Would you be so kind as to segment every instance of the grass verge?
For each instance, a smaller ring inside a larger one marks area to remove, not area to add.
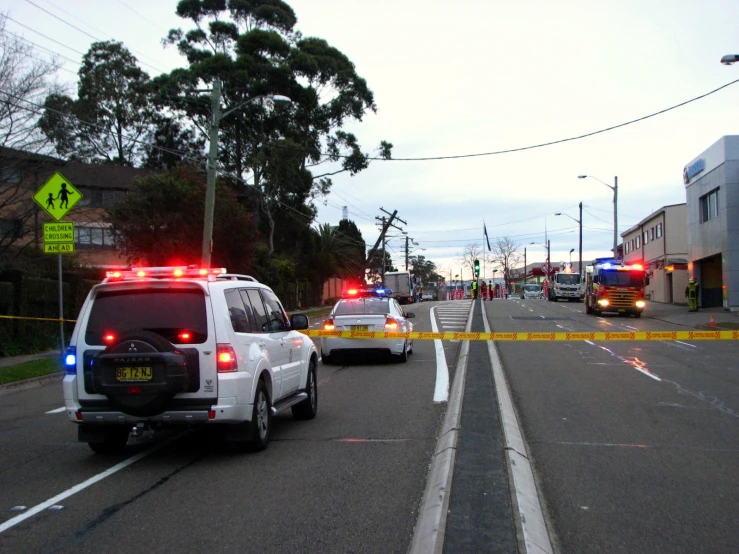
[[[50,357],[31,361],[16,365],[4,367],[0,367],[0,385],[55,373],[62,371],[63,367],[60,362],[56,357]]]

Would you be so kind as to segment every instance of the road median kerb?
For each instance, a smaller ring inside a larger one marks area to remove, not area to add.
[[[65,371],[58,371],[45,375],[4,384],[0,384],[0,395],[33,387],[42,385],[52,381],[62,379],[65,374]]]

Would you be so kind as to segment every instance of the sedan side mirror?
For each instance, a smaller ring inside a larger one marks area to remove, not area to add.
[[[295,314],[290,317],[291,328],[294,330],[303,330],[309,328],[309,321],[307,316],[303,314]]]

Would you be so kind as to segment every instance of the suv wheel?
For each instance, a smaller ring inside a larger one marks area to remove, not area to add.
[[[317,411],[317,394],[316,363],[315,359],[311,359],[309,366],[307,378],[307,384],[304,391],[309,396],[304,400],[291,408],[292,412],[294,418],[300,420],[307,420],[315,418]]]
[[[130,426],[117,426],[105,426],[103,430],[104,439],[100,442],[89,442],[88,445],[96,454],[109,455],[121,454],[124,450],[128,440],[131,428]]]
[[[267,388],[264,381],[260,380],[257,386],[254,403],[251,425],[251,438],[250,449],[254,452],[264,450],[270,441],[272,421],[271,405]]]

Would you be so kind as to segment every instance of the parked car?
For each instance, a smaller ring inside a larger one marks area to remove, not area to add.
[[[290,407],[296,419],[313,419],[317,412],[317,349],[309,337],[298,331],[309,327],[308,317],[297,313],[289,319],[273,290],[249,276],[227,274],[225,269],[201,270],[183,267],[168,267],[109,272],[105,280],[92,288],[80,311],[65,358],[66,373],[63,384],[66,411],[71,421],[78,425],[78,438],[99,454],[121,453],[134,426],[155,428],[200,425],[221,428],[226,438],[258,451],[267,447],[270,438],[273,415]]]
[[[542,286],[537,284],[526,284],[523,291],[524,299],[543,299],[543,293]]]
[[[408,320],[415,317],[413,313],[406,313],[395,299],[386,295],[383,289],[365,288],[367,289],[352,289],[342,294],[342,298],[335,304],[323,325],[323,330],[348,331],[376,331],[413,332],[413,324]],[[401,363],[407,362],[408,357],[413,351],[413,341],[404,339],[327,337],[321,337],[321,352],[323,364],[331,363],[342,354],[369,352],[381,352],[388,353]]]
[[[513,299],[520,300],[521,298],[519,294],[517,293],[513,293],[508,295],[508,299]]]

